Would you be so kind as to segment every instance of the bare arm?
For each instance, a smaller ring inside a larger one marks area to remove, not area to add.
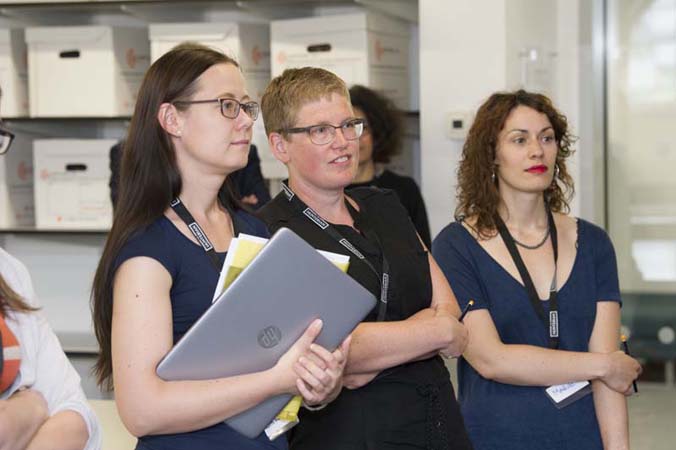
[[[7,399],[0,401],[0,450],[9,450],[24,449],[43,423],[47,420],[48,414],[46,402],[39,392],[28,389],[29,390],[18,391]]]
[[[629,450],[629,440],[627,406],[625,396],[609,388],[606,384],[599,380],[593,380],[592,384],[594,404],[604,446],[607,450]],[[618,351],[620,320],[620,308],[617,302],[598,302],[597,307],[597,314],[588,349],[593,352],[608,353]]]
[[[87,427],[80,414],[74,411],[69,410],[60,412],[51,417],[45,422],[41,426],[26,448],[26,450],[83,450],[89,437]]]
[[[139,436],[150,434],[179,433],[200,429],[222,421],[259,403],[272,396],[284,393],[297,394],[299,377],[310,387],[318,381],[322,384],[327,371],[320,370],[320,375],[314,377],[297,375],[294,369],[299,367],[299,360],[309,349],[310,345],[321,329],[321,321],[316,321],[274,367],[265,371],[238,376],[211,380],[166,382],[156,375],[156,366],[172,345],[172,320],[169,293],[172,281],[170,275],[162,265],[151,258],[137,257],[124,262],[118,270],[114,284],[114,302],[112,330],[112,355],[116,400],[122,421],[132,434]],[[301,361],[300,366],[311,369],[305,373],[317,373],[311,363]],[[309,398],[314,403],[323,401],[323,394]],[[332,385],[322,389],[326,395],[333,389]],[[335,374],[329,374],[328,378],[335,382]]]
[[[346,370],[346,374],[366,374],[376,372],[408,362],[432,356],[441,350],[458,356],[463,350],[467,341],[467,332],[456,318],[459,314],[457,303],[447,282],[433,258],[429,255],[433,292],[430,310],[424,310],[406,320],[389,322],[361,323],[354,332]]]
[[[616,391],[624,392],[641,370],[636,361],[620,352],[607,353],[577,352],[549,349],[536,346],[502,343],[488,310],[481,309],[468,312],[464,322],[469,329],[471,336],[481,336],[470,340],[464,355],[470,364],[485,378],[508,384],[528,386],[546,386],[584,380],[602,380]]]

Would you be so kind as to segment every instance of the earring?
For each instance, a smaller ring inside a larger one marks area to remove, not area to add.
[[[491,180],[494,184],[496,180],[496,178],[495,167],[493,167],[491,175]]]

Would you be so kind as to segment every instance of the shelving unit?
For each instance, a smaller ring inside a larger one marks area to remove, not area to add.
[[[266,23],[272,20],[358,12],[369,10],[386,13],[409,21],[417,32],[417,0],[230,0],[223,1],[149,0],[96,1],[70,0],[66,1],[0,1],[0,28],[39,26],[112,25],[146,27],[150,23],[189,22],[233,22]],[[45,230],[20,227],[0,230],[0,245],[23,262],[30,269],[38,299],[67,352],[95,353],[97,349],[90,322],[89,294],[94,273],[108,230]],[[40,138],[77,138],[120,139],[124,137],[131,117],[126,117],[8,118],[4,121],[8,128]],[[407,137],[415,154],[419,155],[418,111],[411,111],[407,113]],[[400,166],[409,166],[418,179],[420,171],[419,158],[415,155],[412,162],[399,163]],[[417,53],[413,57],[412,64],[417,64]],[[417,45],[417,40],[412,43],[412,49]]]

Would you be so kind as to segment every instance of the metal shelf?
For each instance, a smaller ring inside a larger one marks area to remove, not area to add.
[[[45,229],[31,228],[25,227],[27,228],[18,228],[0,229],[0,234],[66,234],[64,235],[73,234],[104,235],[111,231],[108,229]]]
[[[347,7],[363,7],[411,22],[418,23],[418,0],[193,0],[74,0],[46,1],[16,0],[18,1],[0,1],[0,16],[48,24],[79,24],[91,22],[91,16],[98,14],[122,14],[146,21],[196,21],[205,20],[205,15],[211,12],[233,11],[243,13],[250,13],[269,19],[295,17],[301,17],[314,14],[315,10],[322,8]],[[46,18],[45,14],[55,16]]]

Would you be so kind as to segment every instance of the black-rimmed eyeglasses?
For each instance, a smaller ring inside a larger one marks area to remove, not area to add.
[[[0,128],[0,155],[7,153],[15,137],[13,133],[3,128]]]
[[[176,105],[187,104],[196,104],[219,103],[221,112],[222,115],[227,118],[234,119],[238,117],[241,108],[251,119],[255,121],[259,114],[260,108],[258,103],[251,101],[243,103],[231,98],[216,98],[218,99],[202,100],[178,100],[171,103]]]
[[[328,144],[334,141],[336,134],[336,129],[341,129],[343,136],[346,140],[356,140],[361,136],[364,130],[364,119],[353,119],[336,126],[328,124],[322,124],[309,126],[305,127],[291,128],[280,130],[280,132],[289,133],[307,133],[314,144],[319,145],[323,145]]]

